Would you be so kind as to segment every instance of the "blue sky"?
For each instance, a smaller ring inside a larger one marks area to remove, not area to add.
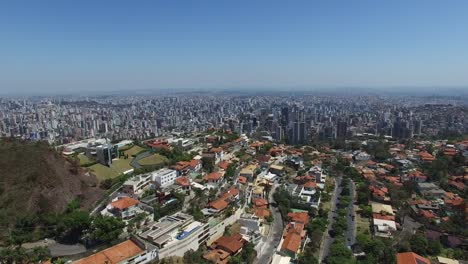
[[[39,92],[106,91],[147,89],[278,88],[282,89],[342,87],[468,87],[468,1],[397,0],[385,1],[273,1],[207,1],[118,1],[54,1],[17,0],[0,2],[0,91],[4,93],[17,92]]]

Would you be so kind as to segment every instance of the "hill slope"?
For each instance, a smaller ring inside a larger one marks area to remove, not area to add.
[[[79,197],[82,207],[89,209],[103,195],[103,191],[98,188],[97,181],[94,176],[87,176],[84,171],[80,169],[78,164],[70,162],[59,153],[45,143],[37,142],[32,143],[14,139],[0,139],[0,229],[5,230],[6,226],[13,224],[16,217],[28,215],[37,216],[41,214],[62,212],[70,201]]]

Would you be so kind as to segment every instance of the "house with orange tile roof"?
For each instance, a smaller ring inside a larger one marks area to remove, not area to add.
[[[210,245],[210,248],[215,249],[219,249],[223,250],[233,256],[240,252],[242,248],[246,243],[247,241],[239,234],[235,234],[231,236],[223,236],[218,239]]]
[[[246,177],[242,176],[239,176],[238,178],[238,182],[242,184],[246,184],[248,182]]]
[[[175,164],[176,165],[171,166],[171,169],[173,169],[177,171],[177,175],[179,176],[181,175],[185,175],[190,172],[190,162],[186,161],[180,161]]]
[[[218,165],[219,168],[225,171],[226,171],[229,165],[229,162],[227,161],[221,161]]]
[[[126,263],[130,258],[133,261],[140,263],[148,263],[155,259],[157,254],[153,251],[147,251],[141,243],[137,243],[131,240],[127,240],[116,245],[93,254],[87,257],[74,261],[73,264],[111,264]]]
[[[209,208],[211,208],[219,212],[222,211],[227,208],[229,204],[225,199],[221,198],[218,199],[213,201],[209,203]]]
[[[220,148],[212,148],[208,150],[202,152],[202,157],[209,158],[213,159],[214,163],[217,164],[223,160],[224,155],[224,151],[223,149],[219,147]]]
[[[211,172],[203,177],[203,179],[206,183],[217,184],[221,183],[221,182],[223,179],[223,173],[219,172]]]
[[[154,150],[159,150],[163,149],[170,150],[172,149],[172,147],[168,142],[166,139],[155,139],[157,140],[147,141],[146,140],[145,144]]]
[[[254,198],[252,201],[253,207],[256,208],[267,208],[268,206],[268,201],[266,199],[260,198]]]
[[[264,219],[270,216],[271,214],[270,210],[267,208],[255,208],[253,209],[254,211],[254,215],[262,219]]]
[[[452,180],[448,180],[448,184],[449,186],[454,188],[461,192],[463,192],[466,188],[466,186],[464,182],[460,181]]]
[[[413,252],[406,252],[402,253],[398,253],[397,256],[397,264],[431,264],[431,262],[427,259]]]
[[[113,201],[109,204],[107,205],[106,210],[107,211],[103,211],[104,213],[108,212],[115,216],[124,220],[129,220],[134,217],[137,213],[142,212],[142,210],[138,208],[139,201],[133,198],[129,197],[119,197]]]
[[[418,153],[418,158],[419,156],[420,161],[427,163],[430,163],[436,159],[434,156],[426,151],[422,151]]]
[[[281,252],[286,255],[291,257],[292,258],[296,258],[296,257],[299,252],[300,247],[302,242],[301,235],[297,232],[293,230],[293,231],[287,233],[284,237],[283,243],[281,245]]]
[[[182,190],[187,194],[190,194],[191,187],[191,183],[189,178],[185,176],[180,177],[176,178],[175,183],[177,185],[181,186]]]
[[[309,220],[309,216],[307,212],[292,212],[287,214],[288,218],[291,222],[295,222],[304,224],[308,224]]]
[[[429,177],[423,174],[423,173],[418,170],[411,170],[405,177],[406,179],[413,182],[426,182],[428,178]]]

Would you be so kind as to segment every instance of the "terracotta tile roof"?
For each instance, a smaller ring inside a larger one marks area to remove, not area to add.
[[[190,186],[190,181],[188,177],[178,177],[177,179],[176,177],[175,183],[181,186],[188,187],[186,186]]]
[[[190,162],[182,161],[177,162],[174,166],[171,167],[174,169],[179,171],[181,170],[188,169],[190,165]]]
[[[205,181],[216,181],[222,178],[222,174],[219,172],[214,172],[207,174],[204,178]]]
[[[254,207],[258,207],[256,208],[262,207],[266,208],[267,204],[268,206],[268,201],[266,199],[260,198],[254,198],[253,201]]]
[[[455,197],[451,199],[446,199],[444,200],[445,204],[449,205],[450,206],[460,206],[464,204],[464,199],[460,197],[456,196],[458,197]]]
[[[301,244],[301,235],[295,231],[292,231],[287,233],[281,246],[281,250],[286,250],[295,253],[298,251]]]
[[[298,212],[294,213],[288,213],[288,218],[291,220],[289,221],[295,222],[307,224],[309,221],[309,216],[307,212]]]
[[[221,198],[214,201],[210,202],[209,206],[217,210],[223,210],[228,207],[228,203],[222,198]]]
[[[116,208],[120,210],[126,209],[139,203],[139,201],[133,198],[129,197],[123,197],[113,202],[112,201],[111,206],[114,208]]]
[[[229,162],[225,161],[223,161],[219,163],[218,166],[220,168],[224,170],[228,170],[227,169],[229,165]]]
[[[398,253],[397,256],[397,264],[431,264],[431,262],[427,259],[415,253],[411,252],[406,252],[404,253]]]
[[[448,183],[448,185],[453,187],[461,191],[464,191],[466,187],[464,183],[462,182],[455,181],[451,180],[449,180]]]
[[[391,221],[395,221],[395,216],[389,215],[384,215],[377,213],[373,213],[373,218],[375,219],[386,220]]]
[[[435,159],[435,157],[426,151],[422,151],[418,154],[420,158],[424,161],[428,161],[428,162],[436,160]]]
[[[238,181],[239,183],[243,184],[247,183],[247,178],[243,176],[239,176]]]
[[[119,263],[140,253],[144,250],[137,246],[134,242],[130,240],[126,240],[126,241],[96,253],[90,256],[76,261],[75,264],[114,264]]]
[[[226,200],[227,199],[232,199],[238,195],[239,195],[239,189],[238,189],[234,187],[231,188],[227,191],[221,195],[222,198]]]
[[[265,208],[256,208],[254,209],[254,213],[257,217],[261,218],[265,218],[271,215],[271,213],[269,209]]]
[[[420,216],[422,216],[429,219],[434,219],[439,217],[431,211],[422,209],[418,212],[422,215]]]
[[[192,168],[193,169],[200,164],[201,164],[201,160],[198,160],[194,159],[190,161],[190,165]]]
[[[236,253],[243,247],[246,242],[246,240],[244,240],[240,234],[236,234],[232,236],[224,236],[215,241],[212,246],[219,248],[228,252],[231,254],[235,254]]]
[[[309,181],[304,184],[304,188],[316,188],[317,186],[316,182]]]
[[[211,147],[210,152],[217,153],[219,153],[223,151],[223,149],[221,148],[212,148]]]

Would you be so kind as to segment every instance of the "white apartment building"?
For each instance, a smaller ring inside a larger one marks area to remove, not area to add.
[[[148,173],[144,174],[138,175],[124,182],[123,187],[122,187],[124,192],[132,195],[134,194],[138,195],[142,193],[145,189],[149,187],[153,179],[152,174],[153,173]]]
[[[155,172],[152,172],[152,179],[156,184],[162,188],[168,187],[168,186],[172,185],[177,177],[177,172],[176,170],[168,169],[162,169]]]

